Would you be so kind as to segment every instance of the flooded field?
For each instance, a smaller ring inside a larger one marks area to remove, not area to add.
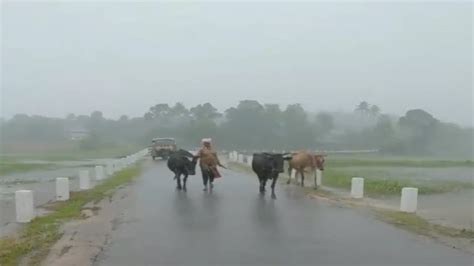
[[[73,161],[55,162],[53,169],[43,169],[35,170],[24,172],[20,172],[12,173],[4,175],[0,175],[0,184],[7,184],[19,182],[19,183],[40,182],[54,179],[57,177],[73,177],[78,175],[79,170],[83,170],[92,168],[96,165],[103,165],[110,159],[99,159],[101,160],[79,161]],[[32,162],[48,164],[44,161],[23,161],[21,162],[30,163]]]
[[[70,181],[70,187],[71,191],[77,191],[79,187],[78,176],[80,170],[88,170],[93,181],[95,176],[94,169],[94,165],[102,165],[106,163],[108,159],[97,159],[99,160],[75,161],[71,161],[55,162],[55,169],[47,170],[36,170],[20,173],[13,173],[6,175],[0,176],[0,236],[8,233],[14,230],[15,226],[15,215],[14,194],[16,190],[26,189],[33,190],[35,207],[38,207],[50,201],[54,200],[55,196],[55,178],[60,177],[69,177]],[[23,161],[26,163],[50,163],[45,161]]]
[[[352,172],[354,176],[358,176],[388,179],[409,179],[415,181],[448,181],[469,182],[474,183],[474,168],[470,167],[455,167],[433,168],[422,167],[418,168],[414,167],[366,167],[358,166],[356,167],[338,167],[337,169],[348,173]]]

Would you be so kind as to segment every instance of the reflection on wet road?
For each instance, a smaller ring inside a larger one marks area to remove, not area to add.
[[[272,200],[269,195],[259,196],[256,177],[230,171],[223,171],[224,178],[216,181],[215,190],[211,193],[202,191],[200,175],[189,178],[188,192],[176,191],[170,173],[163,162],[149,162],[153,165],[148,168],[133,186],[134,190],[131,207],[123,211],[120,224],[113,234],[109,245],[96,262],[100,265],[274,265],[471,265],[472,256],[468,254],[442,246],[375,220],[366,213],[336,206],[320,201],[306,198],[298,189],[284,185],[278,185],[277,200]]]

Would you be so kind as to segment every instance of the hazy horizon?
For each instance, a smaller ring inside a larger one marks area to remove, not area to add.
[[[96,110],[102,111],[105,117],[116,118],[122,115],[142,116],[153,104],[182,102],[188,107],[207,102],[212,103],[221,111],[245,99],[257,100],[262,103],[276,103],[282,105],[300,103],[309,111],[352,111],[359,102],[364,100],[381,108],[383,113],[402,115],[409,109],[421,108],[443,121],[473,126],[472,55],[472,3],[218,3],[33,3],[2,3],[2,55],[1,116],[8,118],[17,113],[35,114],[56,117],[65,117],[68,113],[88,114]]]

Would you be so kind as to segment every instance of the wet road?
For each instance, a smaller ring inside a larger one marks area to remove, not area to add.
[[[257,192],[258,188],[256,178],[248,175],[231,171],[223,171],[224,178],[216,181],[216,187],[212,193],[203,192],[200,175],[189,178],[188,192],[176,191],[169,172],[162,161],[151,164],[133,186],[130,208],[125,209],[110,240],[110,244],[98,258],[95,264],[104,266],[131,265],[348,265],[471,265],[473,257],[469,254],[449,248],[375,220],[367,213],[333,205],[334,204],[307,198],[298,189],[279,184],[277,192],[278,200],[273,200],[267,195],[261,198]]]

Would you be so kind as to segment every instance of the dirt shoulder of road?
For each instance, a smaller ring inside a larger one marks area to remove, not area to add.
[[[88,265],[93,265],[96,261],[99,255],[108,244],[111,236],[117,225],[122,210],[124,210],[128,202],[127,199],[132,192],[131,185],[122,185],[114,194],[107,198],[95,203],[93,202],[88,204],[83,208],[82,213],[84,219],[71,221],[63,225],[62,229],[63,235],[52,247],[47,257],[41,264],[47,266],[79,265],[83,266]]]

